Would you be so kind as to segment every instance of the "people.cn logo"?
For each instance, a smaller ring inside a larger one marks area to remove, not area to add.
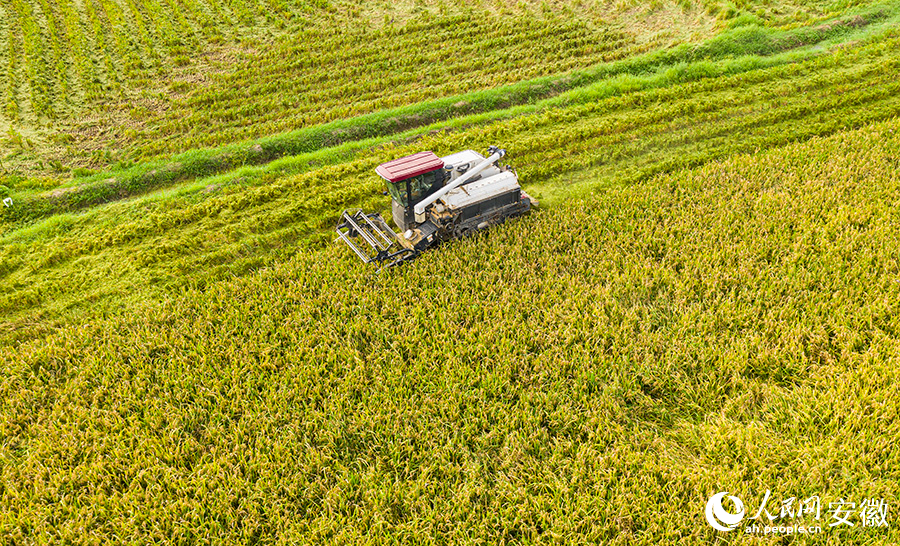
[[[712,527],[720,531],[729,531],[735,529],[740,523],[744,516],[744,507],[743,503],[737,496],[728,495],[727,491],[718,493],[712,496],[706,504],[705,515],[708,522]],[[723,500],[726,495],[735,504],[736,513],[728,512],[723,506]]]

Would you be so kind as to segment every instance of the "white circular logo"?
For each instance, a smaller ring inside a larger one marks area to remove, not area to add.
[[[744,516],[744,506],[742,502],[738,497],[729,495],[727,491],[715,494],[709,500],[706,505],[705,514],[707,520],[712,527],[720,531],[729,531],[736,528]],[[723,499],[726,495],[734,503],[737,513],[733,514],[725,510],[722,504]]]

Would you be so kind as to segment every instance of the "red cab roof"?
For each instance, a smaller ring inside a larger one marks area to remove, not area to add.
[[[385,179],[390,182],[395,182],[403,180],[438,169],[443,168],[444,162],[431,151],[424,151],[415,154],[390,161],[380,165],[376,168],[376,172]]]

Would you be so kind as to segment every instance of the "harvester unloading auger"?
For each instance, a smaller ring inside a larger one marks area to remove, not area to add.
[[[362,261],[389,267],[414,258],[424,250],[443,241],[463,237],[529,211],[537,202],[521,190],[515,170],[508,165],[500,167],[499,160],[505,156],[506,151],[491,145],[488,158],[470,149],[441,158],[429,151],[421,152],[379,165],[375,171],[385,179],[391,199],[393,220],[402,233],[395,233],[379,214],[345,210],[336,229],[339,236]],[[354,241],[363,241],[366,245],[357,245]]]

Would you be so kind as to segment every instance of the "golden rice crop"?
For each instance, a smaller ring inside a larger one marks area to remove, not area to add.
[[[517,220],[470,240],[443,245],[408,266],[377,275],[340,246],[299,254],[277,265],[126,314],[68,328],[0,355],[0,484],[0,535],[14,542],[214,541],[337,543],[527,542],[698,543],[716,539],[701,515],[708,496],[723,489],[757,500],[768,487],[780,498],[793,494],[898,499],[895,450],[900,342],[898,263],[900,121],[892,121],[718,162],[628,186],[609,186],[594,196]],[[805,544],[897,542],[897,530],[856,527],[797,538]],[[768,539],[732,535],[727,540],[768,544]]]

